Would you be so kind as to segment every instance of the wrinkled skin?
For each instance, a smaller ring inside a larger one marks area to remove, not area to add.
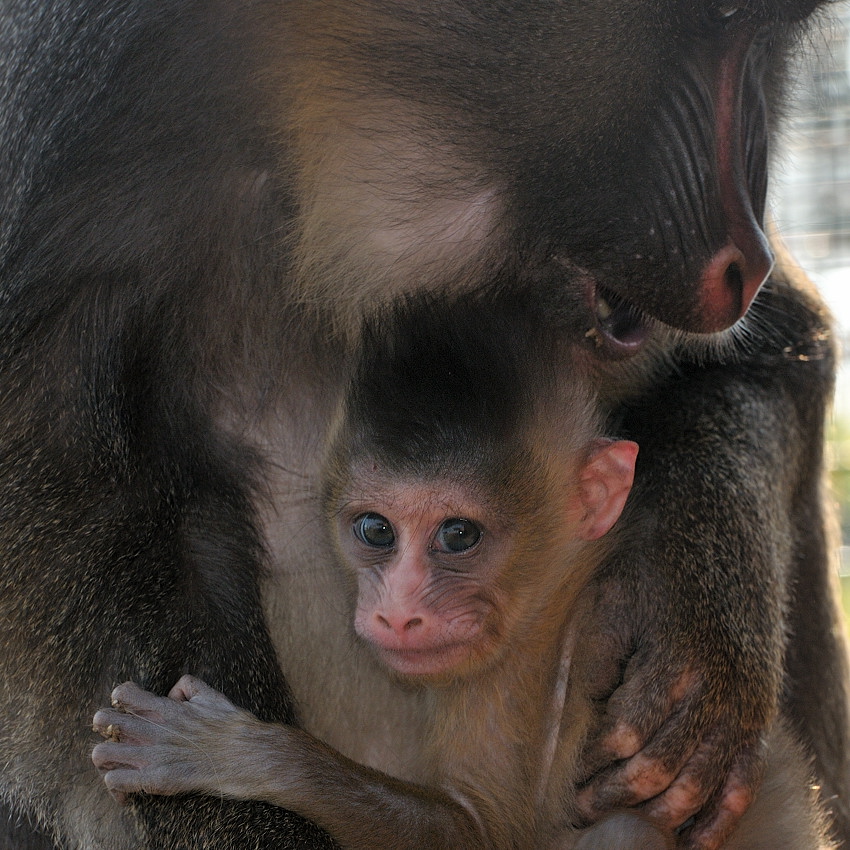
[[[4,424],[0,457],[0,619],[5,652],[0,668],[0,749],[6,754],[0,788],[11,806],[6,847],[48,846],[51,833],[69,847],[325,846],[325,839],[297,818],[261,807],[207,800],[140,798],[119,812],[88,765],[90,718],[116,682],[132,679],[162,694],[190,670],[263,719],[294,720],[293,700],[281,673],[299,660],[277,656],[267,620],[282,582],[260,582],[263,567],[301,569],[300,556],[276,550],[257,517],[268,495],[265,426],[282,422],[284,459],[303,488],[347,337],[357,334],[359,312],[391,293],[413,287],[512,286],[550,303],[569,334],[596,340],[595,354],[619,358],[600,377],[628,436],[642,444],[640,478],[656,526],[600,575],[598,664],[602,736],[588,752],[587,812],[653,797],[650,812],[668,823],[698,813],[684,845],[716,847],[758,782],[760,730],[781,709],[811,751],[841,836],[848,833],[846,662],[829,571],[820,488],[822,424],[834,357],[822,308],[778,273],[738,360],[671,352],[685,364],[618,408],[633,387],[648,384],[642,326],[615,304],[614,318],[601,319],[595,296],[612,293],[673,327],[702,333],[726,328],[744,312],[771,264],[762,233],[767,142],[781,92],[784,61],[815,2],[754,0],[736,5],[674,0],[518,4],[261,1],[249,4],[135,0],[23,0],[0,10],[0,400]],[[283,537],[297,535],[299,523],[282,509]]]

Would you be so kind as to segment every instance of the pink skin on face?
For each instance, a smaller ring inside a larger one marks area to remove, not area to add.
[[[494,632],[496,610],[488,582],[504,557],[504,532],[491,519],[486,525],[476,517],[493,514],[467,493],[442,481],[430,486],[418,481],[409,485],[389,481],[379,490],[370,486],[368,501],[347,503],[338,528],[345,560],[357,576],[358,596],[354,622],[355,632],[372,647],[379,659],[396,675],[417,678],[449,675],[462,669],[471,659],[485,652]],[[370,522],[378,529],[372,543],[368,539]]]

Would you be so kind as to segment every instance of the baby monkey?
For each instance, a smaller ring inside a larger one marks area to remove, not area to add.
[[[334,541],[341,577],[351,588],[350,626],[388,675],[427,693],[427,733],[420,742],[422,771],[411,781],[351,760],[301,729],[261,722],[194,677],[184,676],[164,699],[128,683],[115,688],[114,708],[98,711],[93,726],[107,738],[92,753],[110,791],[121,800],[129,793],[173,794],[195,792],[266,801],[297,812],[325,828],[343,848],[567,850],[571,848],[666,850],[675,846],[675,836],[657,829],[636,812],[621,812],[585,830],[576,829],[575,777],[592,710],[575,657],[577,642],[594,639],[581,631],[583,612],[591,600],[587,582],[605,555],[632,486],[637,446],[629,441],[609,439],[582,360],[558,331],[519,303],[492,303],[471,295],[452,299],[408,298],[367,325],[329,444],[321,496],[321,522]],[[773,745],[783,764],[773,770],[778,797],[769,779],[729,848],[827,848],[809,798],[802,761],[780,731]]]

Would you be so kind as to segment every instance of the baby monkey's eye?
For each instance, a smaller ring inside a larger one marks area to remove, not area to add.
[[[376,513],[367,513],[354,520],[353,527],[354,534],[361,542],[373,547],[391,547],[395,542],[395,534],[391,523],[384,517]]]
[[[476,524],[468,520],[460,518],[450,518],[443,522],[436,533],[434,541],[435,548],[443,552],[454,553],[466,551],[476,545],[482,536],[482,531]]]

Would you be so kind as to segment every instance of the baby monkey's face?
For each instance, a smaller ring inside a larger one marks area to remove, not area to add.
[[[454,482],[440,481],[371,481],[367,494],[347,500],[336,516],[338,543],[345,562],[356,578],[357,594],[353,628],[393,674],[409,679],[433,681],[451,679],[481,665],[498,647],[500,601],[496,579],[511,550],[511,534],[495,512],[474,493]]]

